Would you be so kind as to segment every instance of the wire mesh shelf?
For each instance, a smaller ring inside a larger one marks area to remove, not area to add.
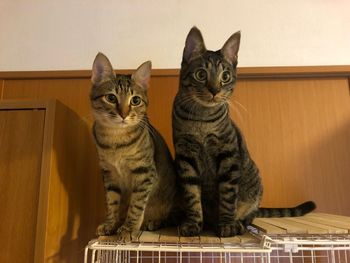
[[[314,214],[309,217],[311,224],[306,223],[308,217],[303,217],[305,225],[291,223],[289,219],[281,219],[276,222],[272,219],[271,228],[266,223],[262,224],[257,223],[249,228],[249,232],[243,236],[228,238],[217,238],[212,234],[190,239],[168,235],[174,231],[170,230],[155,232],[145,232],[140,235],[137,242],[125,244],[110,240],[97,239],[90,241],[85,250],[85,263],[202,263],[301,263],[315,263],[319,262],[326,263],[350,263],[350,218],[328,217],[323,222],[323,228],[312,220],[321,214]],[[303,232],[297,229],[304,226]],[[325,234],[320,229],[327,230]],[[317,224],[319,229],[315,228]]]

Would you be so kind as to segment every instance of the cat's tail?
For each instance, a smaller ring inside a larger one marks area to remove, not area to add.
[[[287,208],[259,208],[257,212],[256,217],[262,218],[279,217],[295,217],[302,216],[312,211],[316,208],[316,204],[312,201],[307,201],[295,207]]]

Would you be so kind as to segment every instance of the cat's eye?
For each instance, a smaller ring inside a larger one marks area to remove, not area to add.
[[[194,74],[194,78],[198,81],[202,82],[206,80],[207,78],[207,73],[205,69],[201,68],[197,70],[196,70]]]
[[[133,96],[130,101],[130,103],[131,105],[136,106],[140,105],[142,101],[140,97],[138,96]]]
[[[117,97],[113,94],[108,94],[105,96],[106,100],[110,103],[114,103],[113,104],[117,103]]]
[[[228,70],[224,71],[223,71],[221,75],[221,80],[222,84],[226,84],[230,82],[231,80],[231,75],[230,71],[226,71]]]

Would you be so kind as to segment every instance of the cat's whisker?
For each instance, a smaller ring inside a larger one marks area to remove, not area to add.
[[[179,99],[179,104],[188,110],[188,118],[191,119],[194,115],[195,111],[197,107],[197,104],[193,98],[193,94],[188,94],[190,95],[184,96],[182,97],[180,101]]]
[[[244,110],[247,112],[247,108],[242,105],[238,100],[233,99],[233,102],[237,104],[239,106]]]
[[[186,95],[188,96],[183,96],[178,102],[180,105],[190,103],[188,102],[193,102],[193,96],[191,95]]]
[[[228,104],[230,109],[237,114],[238,117],[241,122],[245,122],[244,121],[243,117],[240,111],[237,107],[234,107],[230,101],[227,101],[227,105]]]
[[[194,112],[196,105],[197,104],[193,103],[190,105],[190,108],[188,114],[188,119],[192,119],[194,116]]]
[[[143,124],[143,128],[147,129],[150,135],[155,139],[157,139],[157,137],[153,130],[150,126],[149,122],[143,119],[141,119],[139,123],[142,124]]]
[[[193,97],[194,97],[194,94],[189,94],[188,97],[187,95],[183,101],[180,101],[181,105],[183,105],[188,111],[188,119],[189,119],[193,118],[195,111],[196,110],[198,106]]]

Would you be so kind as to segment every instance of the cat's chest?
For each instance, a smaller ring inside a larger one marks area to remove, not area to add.
[[[130,159],[136,157],[142,153],[140,150],[140,143],[144,138],[143,136],[134,131],[127,134],[111,133],[113,134],[99,136],[98,138],[103,144],[109,146],[104,148],[102,147],[98,147],[98,152],[101,163],[119,170],[121,170],[117,172],[125,173],[121,169],[130,167]]]
[[[140,152],[136,150],[131,147],[127,147],[129,148],[106,151],[101,151],[99,152],[100,160],[104,163],[115,168],[120,172],[124,172],[123,169],[126,169],[130,167],[132,161],[130,159],[140,154]]]
[[[119,170],[121,169],[119,168],[125,166],[125,162],[126,162],[122,155],[116,151],[108,150],[100,150],[99,153],[100,160],[101,166],[108,166],[105,168],[113,168]]]
[[[193,122],[192,123],[188,123],[188,127],[183,130],[188,134],[203,146],[208,146],[219,145],[223,143],[222,136],[222,130],[218,129],[217,125],[211,123]]]

